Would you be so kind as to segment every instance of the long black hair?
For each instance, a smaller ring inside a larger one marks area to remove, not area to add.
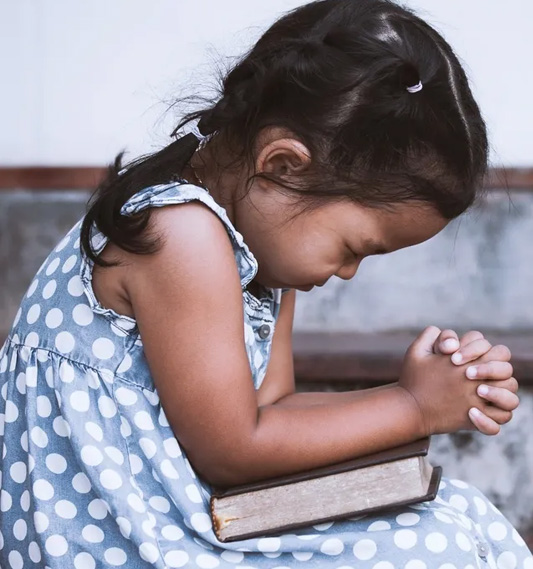
[[[299,194],[310,202],[343,197],[373,207],[386,207],[400,202],[420,201],[432,204],[441,215],[451,220],[473,204],[486,170],[488,150],[486,128],[461,65],[449,44],[430,26],[413,13],[389,0],[319,0],[299,7],[277,20],[223,78],[218,99],[205,107],[185,115],[176,128],[177,133],[193,120],[201,133],[223,141],[238,158],[253,164],[254,139],[262,128],[275,125],[287,128],[311,150],[312,165],[297,184],[261,172],[249,178],[260,176]],[[82,250],[95,262],[106,265],[93,250],[90,237],[93,225],[122,249],[139,254],[153,252],[158,244],[146,235],[150,209],[129,217],[120,214],[122,205],[141,189],[178,178],[198,146],[198,139],[190,132],[153,155],[142,157],[123,167],[120,154],[90,201],[82,229]]]

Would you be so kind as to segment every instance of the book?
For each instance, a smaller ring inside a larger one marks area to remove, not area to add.
[[[276,534],[301,527],[431,500],[435,498],[443,469],[431,465],[427,459],[429,437],[418,441],[377,453],[328,466],[225,489],[213,488],[210,499],[210,508],[214,531],[219,541],[226,542]]]

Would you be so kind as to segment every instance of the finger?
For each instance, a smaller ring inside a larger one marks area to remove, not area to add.
[[[484,407],[483,413],[484,415],[499,425],[505,424],[511,421],[513,414],[511,411],[507,411],[496,407],[489,407]]]
[[[510,362],[512,355],[510,349],[506,346],[501,344],[492,347],[483,357],[483,360],[488,361],[497,361]]]
[[[500,428],[499,424],[492,419],[488,417],[478,409],[474,407],[469,410],[469,417],[471,421],[478,430],[484,434],[489,435],[495,435],[500,432]]]
[[[470,331],[466,333],[465,333],[460,340],[460,343],[461,347],[462,347],[476,340],[485,338],[484,337],[484,336],[481,332],[477,331]]]
[[[496,387],[505,389],[510,392],[516,394],[519,388],[519,384],[515,377],[511,377],[511,378],[504,380],[486,381],[482,382],[490,387]]]
[[[452,362],[457,365],[464,365],[464,364],[475,360],[489,352],[492,346],[485,338],[475,340],[461,348],[461,349],[452,356]]]
[[[429,326],[423,331],[411,345],[408,350],[408,353],[422,357],[427,355],[433,353],[433,347],[441,331],[437,326]]]
[[[514,411],[518,406],[520,401],[517,395],[506,389],[499,387],[493,387],[482,383],[477,389],[478,395],[488,402],[490,402],[498,408],[505,411]],[[486,410],[484,410],[485,414]]]
[[[508,362],[503,362],[493,361],[473,366],[469,366],[466,370],[466,376],[470,379],[487,380],[506,380],[513,376],[513,366]]]
[[[453,353],[458,350],[460,346],[458,336],[456,332],[452,330],[445,330],[441,332],[434,345],[433,351],[437,354],[442,354],[449,355]]]

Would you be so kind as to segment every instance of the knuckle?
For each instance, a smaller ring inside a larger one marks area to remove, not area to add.
[[[503,361],[507,361],[511,359],[511,354],[512,356],[510,349],[506,346],[502,344],[499,344],[493,347],[493,349],[499,358]]]

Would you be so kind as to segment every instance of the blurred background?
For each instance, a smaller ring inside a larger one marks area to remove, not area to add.
[[[461,478],[478,486],[511,520],[531,545],[533,537],[533,228],[533,120],[531,59],[533,55],[533,2],[526,0],[489,1],[481,0],[414,0],[405,2],[438,29],[452,45],[463,62],[490,130],[492,165],[484,201],[427,243],[380,258],[366,259],[353,282],[333,280],[321,290],[299,294],[295,326],[295,363],[299,389],[335,390],[369,386],[395,379],[404,351],[416,333],[429,324],[458,330],[481,329],[496,343],[507,343],[514,351],[516,376],[521,382],[521,406],[499,436],[490,438],[472,432],[432,438],[432,462],[443,465],[446,476]],[[128,159],[160,148],[170,141],[168,137],[181,112],[171,105],[174,97],[195,92],[212,93],[214,71],[247,49],[281,13],[304,3],[292,0],[239,0],[186,2],[175,0],[94,0],[85,3],[62,0],[4,0],[0,2],[0,56],[2,76],[0,95],[0,340],[7,334],[19,303],[33,275],[48,252],[83,213],[88,198],[109,162],[124,148]]]

